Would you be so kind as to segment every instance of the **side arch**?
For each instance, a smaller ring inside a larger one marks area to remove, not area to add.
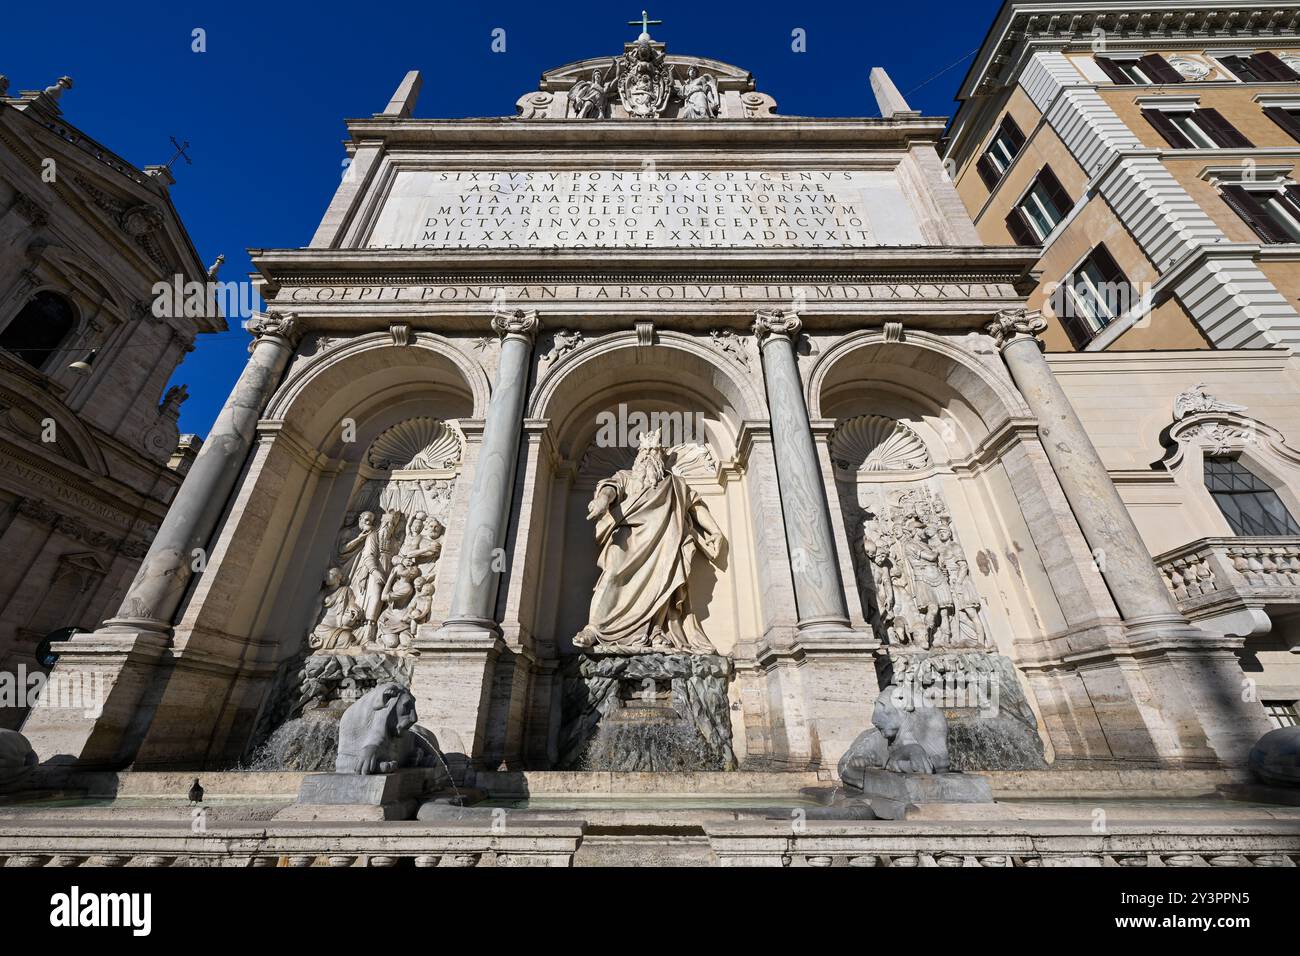
[[[665,331],[657,333],[657,343],[647,348],[653,358],[647,362],[634,332],[622,332],[602,339],[566,355],[543,375],[529,403],[527,414],[529,418],[550,418],[567,397],[592,391],[592,379],[581,374],[584,367],[599,368],[599,374],[614,380],[626,369],[662,367],[671,365],[660,360],[664,351],[679,353],[691,365],[685,371],[709,383],[726,400],[730,414],[736,421],[767,418],[765,398],[750,372],[682,333]]]
[[[380,394],[397,387],[409,388],[413,382],[453,392],[467,392],[472,406],[469,417],[482,418],[485,414],[492,389],[485,370],[442,336],[425,332],[415,334],[408,345],[396,346],[386,331],[361,335],[290,374],[270,402],[263,419],[293,420],[303,440],[320,449],[329,444],[326,437],[356,404],[355,394]]]
[[[954,340],[923,331],[910,331],[902,341],[887,341],[882,329],[857,331],[839,340],[820,356],[809,377],[806,396],[810,416],[815,420],[826,417],[827,396],[845,386],[880,385],[893,390],[905,390],[932,400],[956,400],[947,404],[975,442],[1013,419],[1032,417],[1031,412],[1007,375],[999,375],[970,351],[984,341],[976,335]],[[856,368],[871,368],[872,381],[864,383],[854,372]],[[997,356],[991,345],[985,345],[991,355]],[[935,394],[935,385],[948,394]],[[963,407],[970,410],[966,415],[958,410]]]

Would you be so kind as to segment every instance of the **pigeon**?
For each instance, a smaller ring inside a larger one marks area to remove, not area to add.
[[[188,798],[191,803],[201,803],[204,796],[204,791],[197,777],[194,781],[188,792]]]

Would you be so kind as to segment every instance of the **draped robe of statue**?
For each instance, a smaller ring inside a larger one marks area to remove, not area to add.
[[[598,483],[592,508],[604,497],[610,504],[597,518],[596,530],[600,573],[590,606],[589,624],[574,638],[574,646],[616,653],[637,653],[655,651],[709,654],[717,653],[700,626],[690,604],[688,580],[697,549],[716,562],[722,545],[722,536],[702,500],[680,476],[664,470],[659,453],[659,477],[646,477],[642,466],[648,454],[644,447],[632,469],[622,470]]]

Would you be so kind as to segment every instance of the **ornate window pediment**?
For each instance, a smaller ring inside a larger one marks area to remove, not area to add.
[[[1300,482],[1300,452],[1289,446],[1279,430],[1246,414],[1246,406],[1218,399],[1201,382],[1179,394],[1173,404],[1173,422],[1160,436],[1168,451],[1156,465],[1165,467],[1189,493],[1196,486],[1212,501],[1215,509],[1237,535],[1290,534],[1295,524],[1295,497],[1291,490]]]

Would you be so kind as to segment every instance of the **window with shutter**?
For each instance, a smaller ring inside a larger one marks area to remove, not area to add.
[[[987,155],[982,155],[978,160],[976,166],[977,171],[986,187],[991,190],[996,187],[1000,179],[1000,175],[991,162]]]
[[[1018,153],[1025,143],[1025,137],[1018,126],[1009,114],[1003,117],[1000,125],[1000,129],[1002,133],[1006,138],[1013,154]]]
[[[1143,116],[1151,125],[1174,148],[1191,148],[1196,145],[1188,137],[1173,121],[1170,115],[1163,110],[1144,108],[1140,111]]]
[[[1047,191],[1059,213],[1058,221],[1070,212],[1073,207],[1074,203],[1049,166],[1045,166],[1039,175],[1039,180]]]
[[[1273,53],[1265,51],[1257,53],[1251,58],[1257,68],[1268,74],[1269,78],[1277,81],[1290,82],[1300,80],[1299,74]]]
[[[1293,82],[1300,79],[1300,75],[1274,54],[1270,52],[1265,51],[1248,56],[1240,56],[1236,55],[1219,57],[1220,62],[1224,64],[1235,77],[1243,82]]]
[[[1300,142],[1300,110],[1290,109],[1282,107],[1271,107],[1263,107],[1263,113],[1275,122],[1296,140]]]
[[[1272,243],[1283,243],[1293,241],[1290,233],[1274,219],[1268,207],[1250,191],[1239,185],[1223,185],[1220,191],[1225,201],[1264,241]]]
[[[1193,121],[1209,135],[1217,145],[1227,148],[1249,148],[1254,145],[1224,118],[1217,110],[1210,108],[1200,108],[1193,113]]]
[[[1159,54],[1149,54],[1138,58],[1138,63],[1142,71],[1155,82],[1163,84],[1184,82],[1184,77]]]
[[[1251,59],[1251,58],[1233,55],[1231,56],[1219,56],[1219,61],[1239,80],[1243,82],[1256,82],[1262,79]]]
[[[986,186],[992,189],[1010,167],[1024,143],[1024,136],[1009,115],[1004,117],[983,155],[977,163],[977,169]]]
[[[1008,229],[1016,243],[1020,245],[1031,246],[1039,245],[1039,240],[1030,227],[1020,209],[1012,209],[1005,221]]]
[[[1128,77],[1110,58],[1099,56],[1095,56],[1094,60],[1097,64],[1113,83],[1120,85],[1132,85],[1132,81]]]
[[[1083,349],[1099,332],[1132,307],[1134,295],[1133,288],[1104,244],[1096,246],[1073,272],[1062,281],[1053,300],[1053,307],[1076,348]]]
[[[1042,243],[1071,210],[1074,204],[1049,167],[1044,166],[1017,206],[1017,210],[1032,235],[1032,244]]]

